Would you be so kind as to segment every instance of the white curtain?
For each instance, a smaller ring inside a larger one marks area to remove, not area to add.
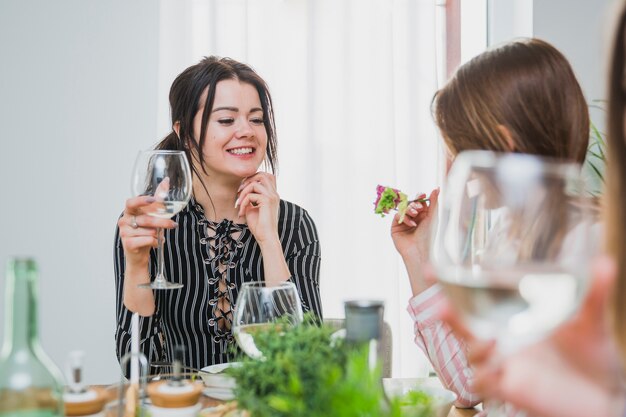
[[[430,113],[431,99],[437,87],[438,57],[436,45],[441,44],[435,0],[161,0],[159,68],[159,132],[164,135],[170,130],[167,96],[170,84],[180,71],[207,55],[227,56],[251,64],[268,83],[274,100],[279,144],[278,186],[281,197],[305,207],[316,221],[322,244],[322,266],[321,287],[325,317],[343,317],[343,301],[350,299],[381,299],[385,301],[385,319],[391,324],[394,338],[393,375],[397,377],[423,376],[429,368],[423,355],[413,343],[413,325],[406,311],[410,290],[404,269],[389,235],[391,216],[383,219],[373,213],[376,184],[395,186],[410,194],[429,191],[438,185],[441,161],[438,136]]]

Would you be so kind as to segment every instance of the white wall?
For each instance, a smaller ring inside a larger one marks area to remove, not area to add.
[[[612,32],[612,12],[621,1],[615,0],[489,0],[489,44],[497,44],[520,36],[534,36],[550,42],[566,56],[572,65],[588,101],[601,100],[605,99],[605,85],[606,57],[609,51]],[[604,114],[592,108],[591,113],[592,121],[600,126],[604,126]]]
[[[119,379],[119,372],[114,353],[115,318],[112,252],[115,222],[130,191],[130,169],[137,150],[156,141],[158,37],[158,2],[151,0],[39,0],[0,0],[0,179],[0,263],[3,268],[8,257],[17,254],[33,255],[40,264],[40,332],[44,348],[61,367],[68,351],[74,349],[86,350],[86,380],[91,383],[107,383]],[[3,306],[5,274],[2,270],[0,277]],[[0,331],[3,331],[5,311],[0,313]]]
[[[563,53],[571,64],[580,83],[590,108],[591,122],[603,133],[606,115],[604,111],[606,95],[605,90],[607,59],[610,53],[614,20],[622,0],[488,0],[489,28],[488,44],[492,45],[507,41],[513,38],[534,36],[548,41]],[[600,193],[603,183],[586,163],[584,168],[590,189]],[[592,160],[597,165],[598,161]]]
[[[605,86],[606,58],[610,52],[612,29],[612,21],[611,12],[616,3],[622,3],[621,1],[609,0],[535,0],[533,10],[533,32],[535,36],[550,42],[556,47],[568,58],[574,69],[588,101],[606,99]],[[604,126],[604,114],[592,108],[591,115],[592,121],[600,126]]]
[[[533,0],[487,0],[488,28],[488,44],[492,45],[507,41],[516,37],[529,37],[533,35],[533,4],[537,1]]]

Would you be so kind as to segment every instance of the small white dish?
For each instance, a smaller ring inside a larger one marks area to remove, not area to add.
[[[236,387],[236,382],[234,378],[224,372],[231,367],[241,366],[241,362],[232,362],[213,365],[202,368],[199,372],[199,374],[207,388],[226,388],[231,390]]]
[[[148,411],[152,417],[196,417],[200,411],[203,406],[199,403],[189,407],[175,408],[169,408],[159,407],[152,405],[148,405]]]
[[[424,392],[433,398],[433,404],[435,413],[432,417],[447,417],[453,403],[456,399],[456,394],[453,392],[444,388],[438,378],[434,377],[427,378],[383,378],[383,385],[385,392],[388,397],[402,397],[411,391]]]
[[[208,397],[223,401],[229,401],[235,399],[234,390],[229,388],[222,388],[208,387],[203,390],[203,394]]]

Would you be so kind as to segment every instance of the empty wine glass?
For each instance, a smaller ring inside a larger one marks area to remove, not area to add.
[[[468,327],[480,338],[495,339],[498,351],[506,354],[542,338],[570,317],[578,307],[586,291],[590,277],[590,265],[594,252],[591,230],[594,221],[579,165],[523,154],[501,154],[484,151],[470,151],[459,154],[450,170],[443,196],[441,215],[431,252],[431,260],[444,291]]]
[[[140,151],[134,165],[131,186],[133,195],[151,196],[156,199],[153,203],[143,208],[144,212],[149,215],[162,218],[171,218],[186,206],[190,199],[192,191],[192,180],[190,167],[184,151],[156,150]],[[139,285],[143,288],[164,289],[182,288],[183,284],[171,282],[165,279],[164,272],[163,243],[164,237],[160,227],[157,232],[158,239],[157,256],[157,270],[155,279],[151,283]]]
[[[288,327],[297,325],[303,321],[303,314],[299,296],[296,286],[290,282],[286,282],[273,286],[268,286],[263,282],[249,282],[242,285],[236,304],[232,330],[239,346],[250,357],[259,359],[264,356],[255,341],[257,333],[270,328],[275,325]]]

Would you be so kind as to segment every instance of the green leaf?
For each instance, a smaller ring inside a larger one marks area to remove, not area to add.
[[[399,194],[400,200],[397,207],[398,212],[400,216],[399,219],[399,223],[402,223],[406,214],[406,213],[409,203],[407,195],[404,193],[400,192]]]
[[[591,121],[590,124],[590,129],[591,127],[592,136],[596,141],[598,143],[603,147],[605,146],[604,135],[604,134],[599,131],[595,125]]]
[[[325,325],[319,325],[312,317],[307,315],[304,324],[285,330],[285,326],[272,326],[255,334],[255,342],[264,355],[264,360],[256,360],[246,357],[238,358],[243,366],[230,368],[237,382],[235,393],[239,408],[248,410],[254,417],[328,417],[401,417],[399,404],[387,404],[380,379],[380,369],[370,370],[368,350],[351,344],[342,339],[332,339],[333,329]]]
[[[378,202],[375,207],[375,213],[383,216],[392,210],[396,208],[396,204],[395,200],[399,197],[396,191],[389,187],[387,187],[382,193]]]
[[[585,163],[588,167],[588,171],[601,182],[604,183],[604,175],[603,173],[606,162],[606,146],[605,133],[600,131],[594,123],[590,120],[590,136]],[[603,111],[605,110],[603,106],[596,104],[590,104],[589,107],[599,109]],[[587,190],[587,192],[594,196],[600,193],[599,191]],[[605,100],[594,100],[593,103],[605,103]],[[591,184],[592,187],[596,185]]]
[[[600,179],[603,181],[604,180],[603,175],[597,167],[592,163],[588,163],[588,164],[598,177]]]
[[[593,151],[589,151],[588,153],[592,156],[593,156],[601,160],[604,160],[603,155],[602,153],[597,153]]]

